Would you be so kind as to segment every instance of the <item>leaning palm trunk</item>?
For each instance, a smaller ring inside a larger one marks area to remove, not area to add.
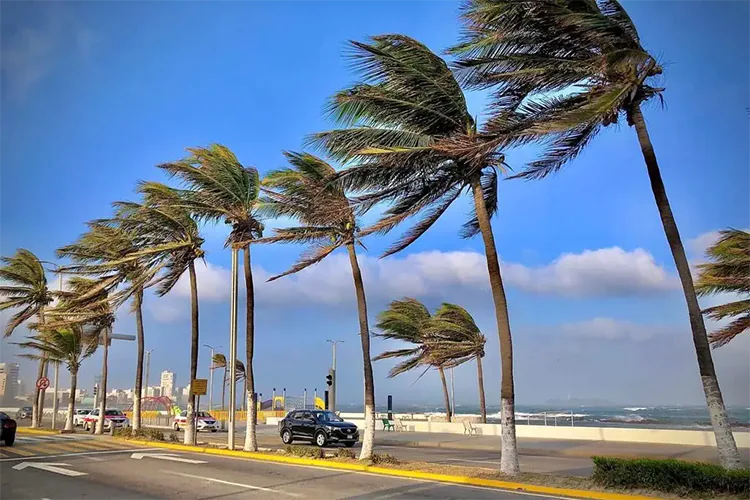
[[[722,466],[732,469],[741,468],[740,456],[728,421],[726,409],[716,375],[703,318],[697,298],[690,269],[661,176],[657,160],[640,107],[636,105],[632,112],[632,119],[638,136],[658,210],[680,279],[687,304],[692,333],[700,374],[717,445],[717,449]]]
[[[75,396],[77,388],[77,370],[71,370],[71,389],[68,407],[68,411],[65,424],[65,430],[70,431],[74,430],[73,420],[75,412]]]
[[[480,405],[481,423],[486,423],[487,415],[485,393],[484,387],[483,372],[481,356],[477,356],[476,358],[477,368],[478,382]]]
[[[221,406],[223,412],[226,409],[225,404],[225,399],[227,380],[227,370],[226,366],[224,366],[224,370],[222,386],[222,401]]]
[[[245,377],[245,398],[247,402],[246,428],[244,451],[257,451],[256,429],[257,419],[257,409],[254,380],[253,364],[254,348],[254,287],[252,274],[250,249],[247,245],[243,250],[244,264],[244,274],[246,290],[246,354]]]
[[[443,367],[438,367],[439,374],[442,385],[444,398],[444,403],[446,410],[447,421],[450,422],[452,421],[451,405],[447,383]]]
[[[498,331],[502,374],[501,381],[501,432],[502,438],[500,471],[505,474],[518,474],[520,471],[517,453],[514,408],[514,392],[512,342],[509,318],[505,293],[493,234],[489,216],[483,197],[482,189],[479,177],[475,177],[471,183],[474,199],[477,218],[484,244],[490,282],[494,305]]]
[[[197,374],[197,369],[199,342],[199,319],[197,282],[194,261],[190,261],[188,268],[190,280],[191,298],[191,347],[190,370],[190,377],[191,385]],[[187,417],[187,423],[184,438],[184,444],[193,444],[195,437],[195,410],[196,412],[195,403],[196,399],[191,386],[191,393],[188,398]]]
[[[39,402],[41,393],[40,389],[36,388],[35,390],[34,397],[32,404],[32,418],[31,427],[34,428],[41,426],[41,408]],[[39,360],[37,381],[43,376],[44,372],[45,359]]]
[[[142,310],[143,290],[139,289],[136,293],[134,299],[134,305],[136,320],[137,360],[135,384],[134,391],[132,430],[133,434],[141,428],[141,403],[143,379],[144,351],[145,347]]]
[[[365,428],[359,460],[369,460],[373,453],[375,426],[375,409],[374,384],[370,350],[370,343],[365,292],[360,268],[358,262],[354,246],[351,242],[347,246],[356,293],[364,369]]]
[[[95,434],[102,434],[104,429],[106,402],[107,379],[108,373],[108,355],[109,333],[108,329],[104,329],[103,334],[103,352],[102,363],[101,382],[99,388],[99,413],[97,422],[95,428]]]

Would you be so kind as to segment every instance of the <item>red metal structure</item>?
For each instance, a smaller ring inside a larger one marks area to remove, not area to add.
[[[174,405],[173,401],[168,396],[162,396],[158,397],[143,397],[141,400],[141,412],[150,411],[166,411],[168,415],[171,415]],[[132,411],[133,405],[132,402],[126,411]]]

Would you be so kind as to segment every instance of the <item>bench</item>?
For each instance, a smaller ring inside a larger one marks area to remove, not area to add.
[[[394,424],[390,422],[387,418],[382,418],[381,421],[383,425],[383,431],[393,431],[396,429],[395,428]]]
[[[465,420],[463,421],[464,429],[464,434],[475,435],[477,434],[477,428],[473,426],[471,422],[469,420]]]

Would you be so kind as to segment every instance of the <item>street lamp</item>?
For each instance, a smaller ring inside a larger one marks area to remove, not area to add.
[[[332,344],[332,382],[329,394],[329,406],[331,411],[335,411],[336,405],[336,345],[339,343],[344,343],[344,340],[328,340],[326,341]]]
[[[146,386],[145,391],[145,397],[148,397],[148,393],[150,373],[150,366],[151,354],[154,349],[151,349],[146,351],[145,356],[146,354],[146,371],[145,378]],[[143,397],[144,395],[140,395]]]
[[[213,385],[214,387],[213,378],[213,369],[214,371],[213,362],[214,354],[216,349],[224,347],[219,345],[217,348],[207,344],[202,345],[208,348],[211,350],[211,357],[209,369],[209,412],[213,410],[212,398],[213,396]]]

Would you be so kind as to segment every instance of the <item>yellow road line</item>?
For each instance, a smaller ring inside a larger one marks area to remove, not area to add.
[[[61,452],[72,452],[77,450],[71,448],[66,445],[54,443],[41,443],[37,445],[29,446],[25,447],[26,450],[34,451],[36,455],[43,454],[49,454]]]
[[[17,456],[32,456],[35,454],[25,450],[21,447],[4,447],[0,452],[4,456],[12,457]]]
[[[131,447],[131,446],[125,443],[121,442],[116,442],[107,440],[95,439],[96,440],[86,441],[93,444],[95,443],[97,448],[101,448],[120,449]]]
[[[70,441],[66,441],[59,443],[56,442],[56,444],[63,444],[68,447],[72,447],[75,451],[82,450],[86,450],[97,449],[101,448],[94,440],[88,441],[78,440],[74,441],[72,440]]]

